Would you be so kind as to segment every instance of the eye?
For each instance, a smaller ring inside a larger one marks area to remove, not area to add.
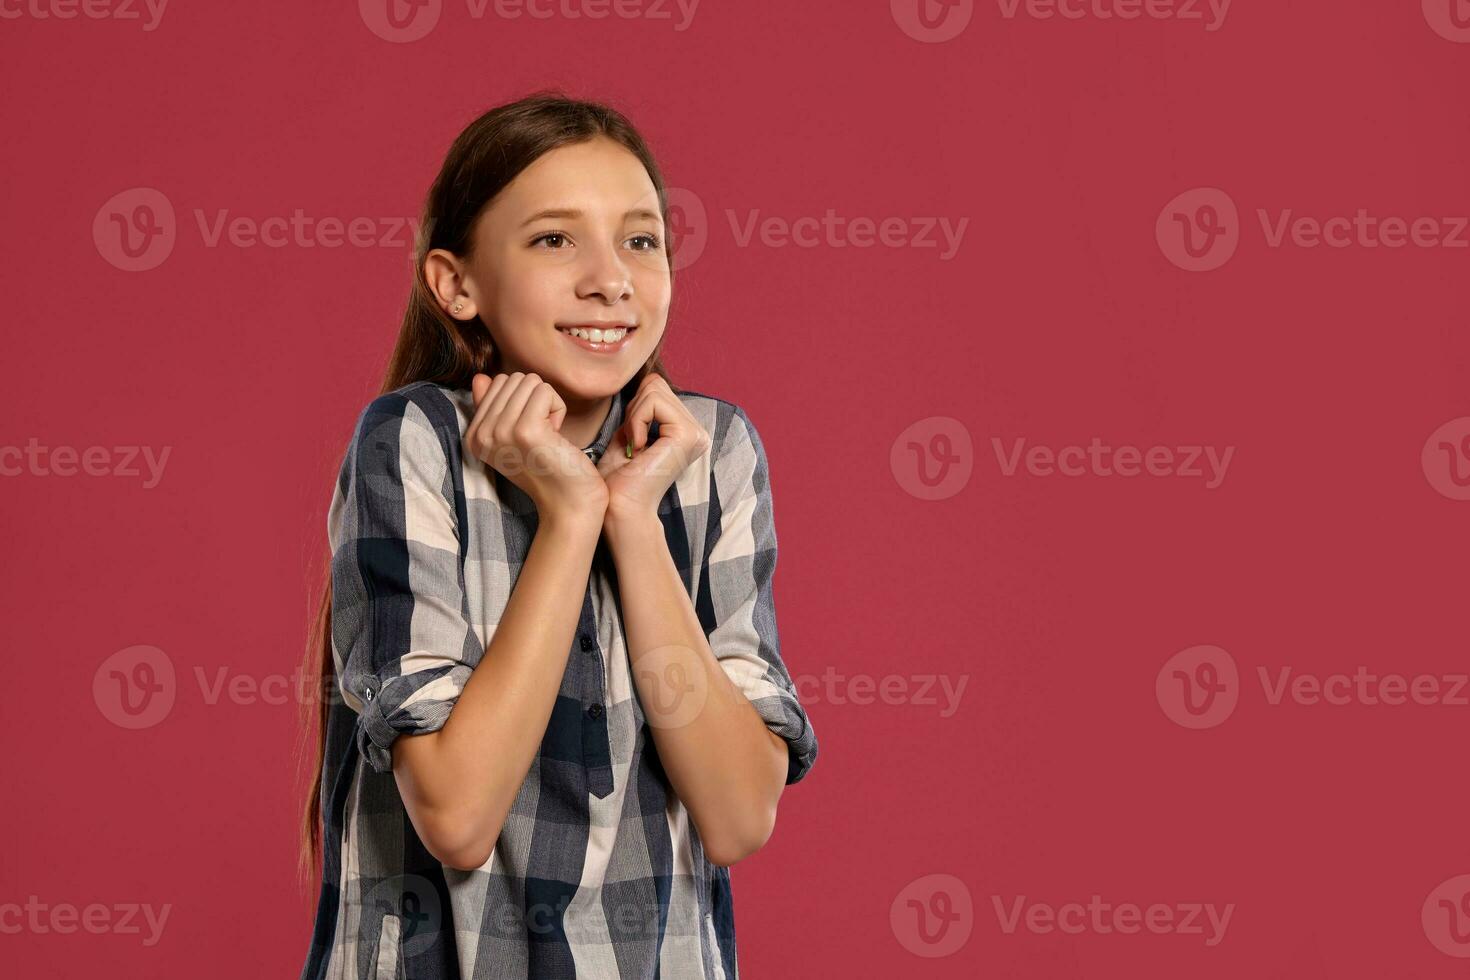
[[[634,250],[648,252],[661,250],[662,242],[656,235],[649,233],[643,233],[633,237],[630,242],[645,242],[646,246]],[[569,242],[569,236],[564,232],[554,230],[542,234],[531,240],[530,245],[535,246],[544,241],[553,240],[563,243]],[[562,250],[563,244],[547,246],[552,250]]]

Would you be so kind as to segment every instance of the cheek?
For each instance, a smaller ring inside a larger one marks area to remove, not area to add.
[[[670,277],[668,258],[662,254],[638,254],[633,257],[629,264],[630,271],[637,281],[650,288],[655,288],[660,284],[667,290]]]
[[[639,270],[634,273],[634,283],[640,304],[649,315],[657,314],[661,319],[670,307],[671,287],[667,272],[663,270],[647,271]]]
[[[513,277],[508,281],[498,306],[502,312],[505,321],[526,328],[549,326],[554,323],[558,315],[557,286],[549,280],[553,278],[544,275]]]

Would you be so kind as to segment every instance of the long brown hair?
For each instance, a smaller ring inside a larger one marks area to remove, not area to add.
[[[445,249],[464,259],[473,254],[473,230],[482,211],[520,172],[545,153],[557,147],[607,136],[639,157],[655,186],[666,233],[669,227],[667,194],[661,173],[645,141],[627,118],[607,105],[569,98],[556,90],[543,90],[488,111],[468,125],[453,142],[424,203],[413,254],[413,281],[404,317],[381,387],[381,394],[424,379],[455,388],[468,388],[475,373],[497,374],[500,362],[487,327],[478,319],[462,323],[443,312],[425,277],[425,258],[431,249]],[[318,608],[309,633],[302,676],[314,678],[314,697],[304,701],[298,759],[310,760],[310,777],[305,781],[298,871],[307,879],[321,869],[323,841],[322,781],[329,715],[335,687],[335,668],[331,632],[332,581],[328,555]],[[673,385],[660,359],[667,329],[648,361],[638,370],[637,381],[655,372]],[[675,266],[670,255],[669,272],[672,281]],[[308,743],[314,733],[315,749]]]

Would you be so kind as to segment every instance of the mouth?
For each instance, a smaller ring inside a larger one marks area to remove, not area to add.
[[[616,353],[625,348],[638,328],[630,325],[605,326],[589,325],[556,325],[557,331],[582,350],[602,354]]]

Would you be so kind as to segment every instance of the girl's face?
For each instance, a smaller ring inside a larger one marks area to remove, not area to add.
[[[502,372],[535,372],[568,400],[596,400],[618,391],[650,357],[664,330],[672,291],[667,248],[655,187],[638,158],[613,140],[598,138],[548,151],[518,175],[482,213],[474,229],[474,255],[459,267],[458,285],[444,274],[436,287],[447,311],[457,300],[464,305],[456,317],[467,321],[478,313],[501,356]],[[610,351],[590,351],[563,328],[597,324],[635,327]]]

